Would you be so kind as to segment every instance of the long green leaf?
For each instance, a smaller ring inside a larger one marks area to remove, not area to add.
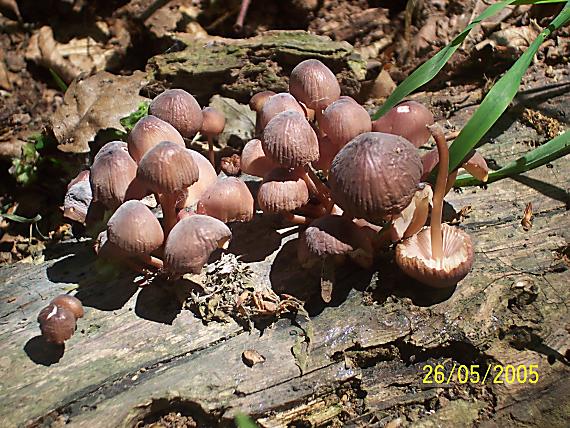
[[[521,157],[513,161],[496,171],[490,172],[488,180],[485,184],[468,174],[460,175],[454,184],[454,187],[463,187],[487,184],[506,178],[537,168],[563,156],[570,154],[570,131],[565,132]]]
[[[522,78],[539,48],[544,41],[553,31],[570,22],[570,2],[568,2],[563,9],[550,24],[547,28],[545,28],[513,65],[496,83],[488,93],[478,108],[450,147],[450,155],[449,170],[451,171],[459,167],[465,158],[506,109],[518,91]]]
[[[496,14],[506,7],[511,5],[532,4],[561,3],[566,0],[547,0],[531,1],[512,0],[495,3],[487,8],[477,17],[457,36],[446,46],[436,53],[431,59],[427,61],[419,67],[398,86],[382,106],[372,117],[372,120],[376,120],[397,104],[405,97],[435,77],[463,42],[472,29],[482,21]]]
[[[36,223],[42,219],[42,215],[38,214],[33,218],[29,218],[13,214],[3,213],[5,214],[0,214],[0,217],[2,217],[11,221],[17,222],[20,223]]]

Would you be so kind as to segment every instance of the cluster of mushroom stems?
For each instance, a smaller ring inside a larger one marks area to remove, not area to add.
[[[256,138],[243,147],[240,163],[242,173],[263,178],[255,199],[243,180],[235,177],[218,177],[214,165],[212,139],[224,129],[224,116],[210,108],[202,110],[192,95],[180,89],[166,90],[151,102],[148,116],[138,122],[128,137],[128,142],[109,142],[96,155],[90,170],[81,174],[70,184],[65,206],[67,216],[84,223],[98,205],[111,214],[106,229],[98,236],[96,248],[101,257],[121,258],[136,269],[144,265],[166,272],[171,277],[200,272],[215,249],[225,247],[231,239],[231,231],[226,223],[250,221],[254,217],[255,202],[264,213],[282,216],[285,221],[301,225],[298,250],[299,260],[304,267],[321,267],[321,297],[328,302],[332,296],[335,266],[350,260],[365,268],[371,268],[377,249],[396,243],[396,262],[406,274],[432,287],[450,287],[469,273],[473,262],[473,248],[469,236],[458,228],[441,224],[443,198],[452,186],[456,172],[448,173],[448,148],[443,132],[424,105],[411,101],[401,103],[374,123],[366,110],[352,98],[343,96],[334,73],[317,59],[300,62],[291,72],[288,93],[261,92],[251,97],[250,106],[256,113]],[[209,139],[209,160],[197,152],[186,148],[184,139],[192,139],[199,131]],[[483,158],[476,153],[463,165],[469,172],[484,180],[487,170]],[[144,202],[152,194],[162,207],[162,223]],[[427,143],[432,134],[438,147],[422,156],[418,149]],[[426,179],[438,163],[439,168],[433,193]],[[425,226],[432,205],[430,226]]]

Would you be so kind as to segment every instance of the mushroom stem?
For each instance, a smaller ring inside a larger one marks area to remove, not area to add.
[[[300,211],[305,215],[309,217],[316,218],[322,217],[323,216],[327,214],[327,210],[325,206],[321,203],[317,204],[309,203],[299,208],[299,212]]]
[[[330,192],[328,188],[324,185],[316,175],[308,164],[304,166],[304,170],[301,170],[301,177],[306,183],[310,193],[314,194],[325,207],[328,213],[332,208],[334,204],[330,196]]]
[[[147,265],[158,269],[161,270],[163,269],[163,261],[160,259],[156,257],[147,254],[143,254],[139,256],[138,255],[138,259]]]
[[[177,216],[176,207],[177,195],[174,193],[164,193],[160,195],[160,203],[162,208],[163,216],[163,220],[164,240],[168,236],[171,230],[177,222]]]
[[[436,143],[439,156],[439,164],[433,199],[433,206],[430,225],[432,250],[432,258],[438,261],[442,259],[443,253],[443,238],[441,225],[443,206],[443,200],[446,190],[449,166],[449,151],[442,128],[437,125],[428,126]]]
[[[298,215],[292,213],[287,211],[283,211],[282,214],[283,218],[287,221],[294,224],[303,225],[307,225],[311,223],[312,219],[310,219],[304,216]]]
[[[322,260],[321,271],[321,278],[320,282],[321,288],[321,297],[325,303],[329,303],[332,299],[332,295],[335,279],[335,267],[333,257],[327,256]]]
[[[207,139],[208,143],[208,157],[211,163],[215,170],[215,159],[213,147],[213,139],[211,135],[208,135]]]
[[[239,13],[236,22],[234,26],[234,30],[237,31],[241,31],[243,28],[243,26],[246,14],[250,4],[250,0],[242,0]]]

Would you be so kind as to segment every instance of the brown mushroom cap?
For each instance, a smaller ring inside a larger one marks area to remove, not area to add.
[[[58,344],[62,344],[72,336],[75,331],[76,325],[76,319],[72,311],[64,307],[58,306],[53,303],[51,303],[41,310],[37,318],[42,335],[47,342]]]
[[[224,223],[219,220],[212,217],[197,214],[186,217],[179,221],[172,229],[165,244],[164,254],[165,256],[165,269],[172,274],[199,273],[208,260],[211,254],[215,249],[225,247],[229,242],[231,238],[231,231]]]
[[[149,107],[149,114],[153,115],[169,123],[177,129],[184,138],[193,138],[196,133],[201,129],[203,119],[201,109],[198,103],[192,95],[182,89],[168,89],[153,99]]]
[[[137,174],[140,179],[146,184],[148,188],[157,193],[173,193],[184,189],[196,182],[199,178],[199,169],[191,152],[175,143],[165,141],[160,143],[147,152],[140,161]]]
[[[78,181],[68,189],[64,198],[63,213],[64,217],[80,223],[85,223],[88,210],[92,200],[92,192],[88,173],[86,179]]]
[[[445,288],[455,285],[468,274],[472,267],[474,259],[473,245],[468,234],[456,227],[442,224],[443,240],[443,256],[441,261],[434,260],[432,256],[430,227],[424,228],[417,234],[399,243],[396,247],[396,261],[401,270],[409,276],[427,285],[438,288]]]
[[[335,76],[329,68],[324,65],[321,61],[314,59],[308,59],[298,64],[291,72],[289,83],[289,92],[298,100],[303,103],[308,107],[316,111],[322,111],[331,103],[338,99],[340,95],[340,86]]]
[[[207,136],[216,136],[223,132],[225,125],[226,120],[223,114],[217,110],[211,107],[207,107],[202,110],[203,120],[201,129],[201,133]]]
[[[319,149],[319,160],[312,162],[313,167],[320,170],[329,170],[331,166],[333,160],[340,148],[331,142],[327,135],[323,137],[318,137]]]
[[[298,112],[305,116],[305,110],[291,94],[287,93],[279,93],[270,97],[264,104],[259,117],[259,128],[256,123],[256,128],[261,133],[272,118],[273,119],[278,114],[290,110]]]
[[[219,178],[215,184],[205,191],[198,204],[197,214],[205,214],[218,219],[226,223],[235,221],[244,222],[248,222],[253,218],[254,210],[254,199],[246,184],[237,178],[233,177],[228,177],[224,178]]]
[[[369,115],[367,111],[353,100],[347,97],[343,97],[338,100],[330,104],[324,111],[322,115],[319,119],[319,125],[329,138],[339,149],[345,145],[351,140],[362,133],[371,131],[372,123]]]
[[[83,306],[80,300],[72,295],[63,294],[54,298],[51,303],[56,305],[67,309],[71,311],[76,319],[84,317],[84,311]]]
[[[249,105],[250,109],[254,111],[259,113],[262,109],[265,103],[268,99],[274,95],[276,95],[276,93],[272,91],[263,91],[253,95],[250,100]]]
[[[106,154],[117,150],[121,150],[128,153],[128,146],[126,142],[122,141],[112,141],[103,145],[95,155],[92,164],[96,162],[98,158]]]
[[[275,116],[267,125],[264,129],[262,143],[263,151],[275,161],[283,166],[289,167],[303,166],[319,159],[317,136],[310,125],[301,113],[293,111],[285,111]]]
[[[426,125],[433,125],[434,121],[433,114],[423,105],[414,101],[406,101],[399,104],[393,108],[384,115],[372,123],[372,130],[376,132],[383,132],[401,136],[410,141],[414,146],[419,147],[427,143],[431,134]]]
[[[68,190],[74,185],[82,181],[86,181],[89,182],[89,178],[90,174],[89,170],[84,170],[80,172],[79,172],[76,177],[75,177],[68,183],[67,188]]]
[[[309,192],[305,182],[296,171],[286,168],[275,168],[265,177],[263,182],[259,189],[257,198],[260,208],[267,213],[277,213],[283,211],[292,211],[306,204],[309,200]]]
[[[91,185],[93,201],[99,201],[109,209],[114,209],[124,201],[126,192],[129,185],[136,175],[137,167],[136,163],[130,156],[126,150],[126,145],[112,142],[105,145],[95,157],[94,162],[91,168],[89,180]]]
[[[316,256],[321,258],[330,255],[347,255],[360,249],[363,252],[371,255],[373,251],[370,240],[368,238],[366,233],[352,221],[345,217],[332,215],[326,215],[313,221],[301,235],[299,245],[299,260],[303,265],[309,261],[310,256]]]
[[[152,115],[148,115],[137,122],[130,133],[127,140],[128,144],[128,151],[132,158],[138,163],[147,151],[163,141],[169,141],[185,147],[184,140],[178,131],[171,124]]]
[[[140,201],[134,200],[126,202],[119,207],[116,212],[112,215],[107,224],[107,230],[108,242],[125,251],[131,254],[149,254],[162,245],[164,238],[164,233],[158,220],[146,205]]]
[[[208,159],[204,156],[196,151],[189,149],[187,149],[191,154],[199,170],[199,177],[197,181],[191,185],[183,192],[183,196],[177,206],[178,209],[191,207],[199,201],[203,193],[217,181],[217,173]]]
[[[243,148],[240,161],[240,166],[243,173],[259,177],[263,177],[273,169],[279,166],[278,164],[272,160],[269,156],[267,156],[263,150],[261,140],[257,139],[252,139]]]
[[[329,182],[333,199],[344,211],[356,218],[362,218],[372,223],[378,223],[390,216],[401,212],[411,201],[418,187],[422,173],[422,164],[417,149],[409,142],[405,138],[389,134],[371,132],[359,135],[341,149],[333,161],[329,176]]]

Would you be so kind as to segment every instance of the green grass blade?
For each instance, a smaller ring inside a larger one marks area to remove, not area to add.
[[[482,21],[496,14],[506,7],[511,5],[561,3],[566,0],[555,0],[521,1],[509,0],[511,1],[503,1],[493,4],[487,8],[477,17],[457,36],[446,46],[436,53],[431,59],[427,61],[419,67],[398,86],[382,106],[372,117],[372,120],[376,120],[401,101],[405,97],[435,77],[463,42],[472,29]]]
[[[544,41],[553,31],[570,22],[570,2],[569,1],[547,28],[545,28],[513,65],[496,83],[488,93],[478,108],[450,147],[450,155],[449,170],[451,171],[459,167],[465,158],[506,109],[518,91],[522,78],[539,48]]]
[[[63,93],[67,92],[68,86],[64,81],[56,72],[56,71],[49,67],[49,71],[56,84]]]
[[[539,167],[559,158],[570,154],[570,131],[565,132],[521,157],[511,162],[498,170],[491,172],[489,175],[488,181],[484,183],[467,174],[459,176],[454,184],[454,187],[462,187],[480,185],[491,183],[501,179],[511,177]]]
[[[258,426],[249,416],[240,413],[235,416],[235,422],[237,427],[240,428],[258,428]]]

